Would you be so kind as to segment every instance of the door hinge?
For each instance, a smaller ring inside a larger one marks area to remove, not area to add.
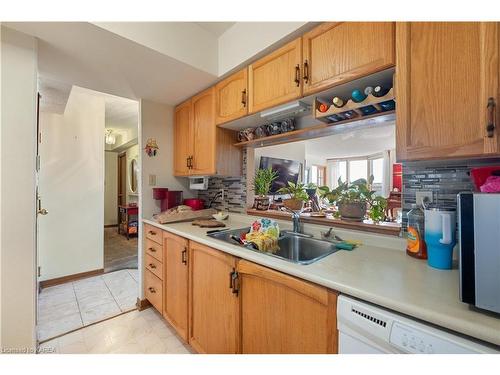
[[[232,293],[238,295],[239,291],[239,275],[238,273],[234,268],[230,275],[231,283],[231,287]]]
[[[40,155],[37,155],[36,158],[36,170],[37,172],[40,171]]]
[[[38,266],[37,273],[39,278],[41,275],[41,266]]]

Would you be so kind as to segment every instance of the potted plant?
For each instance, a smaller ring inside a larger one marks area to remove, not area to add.
[[[273,181],[278,177],[278,173],[274,171],[270,167],[266,169],[260,169],[256,171],[253,181],[253,190],[255,194],[254,203],[254,208],[258,210],[262,210],[264,211],[269,209],[270,201],[268,194],[271,188]]]
[[[371,188],[371,183],[373,180],[373,176],[370,176],[370,183],[363,179],[356,180],[350,184],[344,182],[339,178],[337,188],[331,190],[326,186],[319,187],[320,196],[327,199],[330,203],[336,205],[341,218],[345,220],[358,221],[362,221],[365,217],[367,213],[367,208],[369,216],[373,221],[378,222],[385,219],[385,209],[387,205],[387,199],[375,195],[375,193]]]
[[[283,200],[283,205],[287,208],[293,211],[301,211],[305,202],[307,202],[309,198],[307,193],[303,184],[299,183],[295,184],[295,183],[289,181],[288,186],[280,188],[278,192],[281,194],[286,194],[291,197]]]

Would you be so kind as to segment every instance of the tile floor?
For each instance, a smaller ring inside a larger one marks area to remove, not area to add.
[[[46,288],[39,294],[38,309],[38,341],[43,341],[65,333],[122,313],[134,309],[138,294],[138,269],[126,269],[118,271]]]
[[[140,312],[135,310],[105,321],[92,325],[43,343],[39,347],[39,352],[43,354],[104,354],[111,353],[134,354],[188,354],[193,352],[188,346],[183,344],[175,334],[173,329],[154,308],[149,308]]]
[[[131,237],[128,241],[125,235],[118,234],[117,227],[104,228],[104,269],[106,273],[129,268],[133,269],[138,267],[138,240],[137,236]]]

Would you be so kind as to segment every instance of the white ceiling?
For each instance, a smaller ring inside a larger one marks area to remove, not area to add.
[[[222,35],[226,30],[233,26],[236,22],[195,22],[197,25],[208,31],[214,35],[218,37]]]
[[[151,49],[89,23],[79,22],[19,22],[2,24],[39,38],[38,47],[38,64],[39,74],[47,80],[61,82],[131,99],[145,99],[175,105],[213,83],[217,77]]]
[[[137,101],[107,95],[105,98],[105,127],[120,131],[133,131],[137,132],[139,107]]]

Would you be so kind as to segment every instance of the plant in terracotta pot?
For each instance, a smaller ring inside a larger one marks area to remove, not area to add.
[[[375,191],[371,190],[371,184],[374,176],[370,176],[369,182],[364,179],[360,179],[355,181],[350,184],[343,182],[339,177],[338,186],[334,189],[330,190],[326,185],[319,188],[320,196],[327,199],[332,204],[336,204],[340,217],[345,220],[356,221],[362,221],[365,217],[367,213],[367,209],[369,209],[368,214],[373,221],[378,222],[385,219],[385,209],[387,205],[387,199],[375,195]]]
[[[293,211],[301,211],[305,202],[309,201],[309,197],[305,189],[304,184],[299,183],[295,184],[295,183],[289,181],[287,186],[279,189],[278,193],[283,194],[289,195],[291,197],[283,200],[283,205],[287,208]]]
[[[264,210],[262,211],[269,210],[270,200],[268,195],[272,185],[273,181],[278,177],[278,173],[274,171],[270,168],[264,169],[260,169],[256,171],[253,181],[253,190],[255,194],[254,203],[254,208],[258,210]]]

